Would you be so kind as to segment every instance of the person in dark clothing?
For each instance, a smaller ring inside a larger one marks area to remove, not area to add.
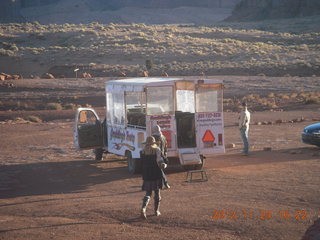
[[[147,219],[146,210],[147,212],[147,207],[151,197],[153,190],[155,194],[154,199],[154,212],[156,216],[160,216],[160,210],[159,212],[161,198],[160,194],[160,190],[162,189],[164,184],[162,176],[162,169],[166,168],[167,164],[165,164],[161,156],[161,152],[156,143],[154,137],[151,136],[147,137],[144,149],[141,151],[142,167],[142,177],[143,179],[142,190],[146,191],[143,201],[141,211],[141,218]]]
[[[162,157],[165,163],[168,164],[167,151],[167,142],[165,136],[162,134],[161,129],[159,125],[155,125],[152,129],[152,135],[155,139],[160,150],[162,155]],[[165,188],[169,189],[170,187],[167,177],[162,169],[162,175],[164,182]]]

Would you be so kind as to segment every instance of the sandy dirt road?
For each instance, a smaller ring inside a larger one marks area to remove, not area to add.
[[[235,143],[237,147],[227,150],[226,154],[208,158],[205,167],[209,180],[205,182],[186,183],[186,173],[178,167],[172,166],[167,170],[172,189],[162,191],[161,217],[153,217],[153,201],[149,206],[148,211],[149,219],[145,222],[138,217],[143,195],[140,176],[128,174],[124,159],[110,155],[98,162],[94,161],[91,151],[77,152],[73,149],[72,130],[72,120],[62,120],[33,124],[0,124],[0,131],[2,139],[0,143],[0,239],[190,239],[237,239],[242,240],[257,239],[264,240],[277,239],[290,240],[301,239],[308,227],[317,219],[320,212],[319,172],[320,166],[320,151],[317,147],[305,145],[300,142],[300,133],[304,126],[313,123],[310,119],[319,117],[319,109],[305,110],[286,112],[260,112],[253,114],[253,121],[281,119],[292,119],[292,116],[304,116],[306,121],[298,123],[287,123],[272,125],[252,125],[250,135],[252,153],[249,157],[241,156],[241,142],[236,124],[237,113],[226,113],[225,118],[226,143]],[[271,147],[273,151],[263,151],[263,147]]]

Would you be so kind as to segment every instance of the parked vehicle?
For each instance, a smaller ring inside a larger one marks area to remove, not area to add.
[[[205,156],[225,152],[224,141],[223,100],[223,86],[222,81],[213,79],[159,78],[134,78],[130,79],[115,80],[106,82],[106,120],[102,123],[95,111],[90,108],[79,108],[76,113],[74,133],[75,146],[79,149],[95,149],[96,159],[102,159],[103,152],[116,154],[127,158],[129,172],[138,172],[140,167],[140,152],[146,137],[151,135],[151,130],[154,125],[159,125],[168,143],[168,159],[178,158],[180,164],[190,169],[198,169],[203,167]]]
[[[301,133],[302,141],[303,143],[308,144],[315,145],[319,147],[320,147],[320,123],[316,123],[308,126],[304,128],[303,132]]]

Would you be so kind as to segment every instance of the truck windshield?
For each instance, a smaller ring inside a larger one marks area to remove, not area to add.
[[[173,113],[174,109],[173,92],[172,87],[168,86],[169,87],[151,87],[147,88],[147,114],[150,115],[155,115],[168,114]]]

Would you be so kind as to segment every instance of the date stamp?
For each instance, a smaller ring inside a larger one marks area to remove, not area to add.
[[[269,220],[273,218],[277,218],[281,220],[308,220],[308,211],[304,210],[281,210],[277,211],[263,210],[254,211],[250,210],[219,210],[216,209],[211,212],[210,218],[214,220],[229,219],[234,219],[232,220],[241,219],[250,219],[265,220]]]

